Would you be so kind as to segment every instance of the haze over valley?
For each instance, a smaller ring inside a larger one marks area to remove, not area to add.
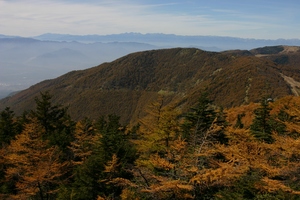
[[[205,36],[185,36],[166,34],[151,34],[129,33],[124,34],[102,35],[81,35],[45,34],[30,38],[18,37],[14,36],[0,35],[0,67],[1,71],[0,78],[0,98],[4,97],[13,92],[24,89],[43,80],[55,78],[68,72],[74,70],[80,70],[89,68],[105,62],[110,62],[120,57],[134,52],[157,49],[180,47],[193,47],[209,51],[222,51],[232,49],[243,49],[248,50],[262,46],[287,45],[300,45],[300,40],[294,39],[262,40],[264,39],[247,39],[231,37]]]
[[[130,0],[120,1],[109,1],[105,0],[97,1],[44,0],[37,2],[33,0],[24,1],[16,0],[14,1],[0,1],[0,97],[15,91],[19,91],[43,80],[55,78],[68,72],[74,70],[86,69],[100,64],[104,62],[110,62],[116,59],[134,52],[156,49],[173,48],[179,47],[186,48],[197,48],[203,50],[217,52],[236,49],[248,50],[260,47],[282,45],[299,46],[299,4],[293,0],[281,1],[275,0],[271,3],[258,1],[245,1],[229,0],[225,2],[206,1],[186,1],[176,0],[171,2],[145,0],[141,1]]]
[[[146,44],[129,42],[125,43],[120,42],[108,43],[99,43],[101,42],[87,44],[74,41],[74,42],[41,41],[37,39],[16,37],[10,38],[3,36],[0,39],[0,97],[3,97],[12,92],[21,90],[46,79],[55,78],[70,71],[84,69],[95,66],[101,63],[111,61],[119,57],[127,54],[133,52],[151,49],[155,49],[155,46]]]

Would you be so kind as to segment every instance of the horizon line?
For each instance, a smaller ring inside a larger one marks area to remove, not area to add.
[[[211,35],[183,35],[168,33],[161,33],[157,32],[155,33],[151,33],[131,32],[114,33],[108,34],[76,34],[64,33],[46,32],[48,33],[43,33],[38,35],[32,36],[30,36],[10,35],[0,33],[0,36],[18,38],[34,38],[46,35],[52,35],[71,36],[83,36],[81,37],[88,36],[114,36],[128,34],[128,35],[132,34],[143,35],[143,36],[150,35],[160,35],[184,37],[211,37],[228,38],[232,38],[250,40],[267,40],[271,41],[284,40],[300,40],[300,38],[281,38],[273,39],[253,38],[239,37],[231,36]]]

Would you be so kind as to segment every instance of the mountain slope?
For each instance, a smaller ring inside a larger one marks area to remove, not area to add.
[[[154,50],[129,54],[110,63],[106,63],[89,69],[78,71],[73,71],[55,79],[43,81],[13,96],[0,101],[0,109],[9,106],[18,113],[25,109],[32,109],[34,105],[34,97],[39,95],[39,92],[49,90],[53,95],[54,102],[69,106],[69,112],[75,120],[88,116],[94,118],[100,116],[114,113],[120,115],[122,122],[135,121],[145,114],[143,110],[160,95],[164,95],[164,104],[175,103],[185,109],[193,105],[204,90],[208,91],[211,99],[217,104],[225,107],[229,107],[259,101],[262,96],[267,95],[274,99],[287,95],[293,94],[291,87],[282,75],[289,77],[292,72],[300,73],[294,66],[285,67],[263,57],[238,55],[233,52],[226,52],[220,53],[208,52],[193,48],[173,48],[175,49]]]
[[[101,43],[86,44],[72,41],[67,42],[42,41],[29,38],[0,38],[0,93],[8,95],[9,91],[18,91],[26,88],[43,80],[57,77],[72,70],[85,69],[88,67],[95,66],[101,63],[115,60],[116,59],[129,53],[153,49],[158,48],[152,45],[130,42],[123,42]]]

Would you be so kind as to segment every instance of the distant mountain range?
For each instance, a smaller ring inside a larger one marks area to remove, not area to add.
[[[157,100],[159,96],[163,96],[165,105],[180,106],[183,110],[192,107],[203,91],[207,91],[211,100],[224,107],[231,107],[260,101],[263,96],[267,96],[275,100],[286,95],[300,95],[300,47],[294,46],[274,46],[246,50],[233,50],[221,52],[209,52],[194,48],[178,48],[154,50],[133,53],[110,62],[89,69],[73,71],[54,79],[44,81],[12,96],[0,101],[0,110],[9,106],[19,114],[24,110],[34,108],[34,98],[42,91],[50,91],[53,96],[54,103],[68,105],[71,116],[76,120],[86,116],[96,118],[101,115],[114,114],[120,115],[122,122],[135,122],[144,115],[144,111],[149,104]]]
[[[295,46],[300,45],[300,39],[294,39],[263,40],[255,39],[247,39],[230,37],[208,36],[184,36],[169,34],[151,34],[129,33],[106,35],[79,35],[57,34],[50,33],[28,38],[16,36],[0,35],[0,98],[7,96],[9,93],[24,89],[43,80],[55,78],[68,72],[74,70],[86,69],[100,64],[106,62],[110,62],[122,56],[135,52],[148,50],[172,48],[176,47],[187,48],[196,48],[208,51],[220,52],[220,51],[237,49],[248,50],[264,46],[285,45]]]
[[[264,46],[287,45],[291,45],[296,46],[300,45],[300,39],[279,39],[275,40],[255,39],[249,39],[232,37],[210,36],[186,36],[170,34],[158,34],[160,33],[152,34],[129,33],[106,35],[78,35],[58,34],[48,33],[46,34],[40,35],[32,38],[41,40],[60,41],[75,41],[91,43],[96,42],[133,42],[146,43],[158,46],[165,47],[194,47],[206,50],[216,51],[220,51],[232,49],[244,49],[248,50]]]

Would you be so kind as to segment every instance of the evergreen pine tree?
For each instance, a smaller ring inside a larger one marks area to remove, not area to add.
[[[110,115],[107,119],[100,117],[98,121],[94,124],[95,134],[100,136],[98,137],[93,137],[99,141],[93,141],[92,153],[85,159],[83,163],[75,167],[74,176],[74,182],[69,192],[75,196],[71,197],[75,200],[95,199],[99,196],[104,196],[114,198],[122,193],[122,188],[110,182],[116,178],[131,179],[132,177],[131,173],[129,173],[128,166],[134,164],[135,158],[135,152],[132,145],[130,144],[125,127],[120,125],[119,120],[121,118],[115,115]],[[111,163],[114,167],[113,171],[108,169]]]
[[[250,129],[253,135],[259,140],[263,141],[267,143],[271,143],[273,142],[272,133],[273,129],[272,124],[274,120],[271,117],[270,113],[271,107],[270,109],[269,104],[266,98],[263,98],[261,101],[260,107],[258,108],[254,111],[255,117],[250,127]]]
[[[111,180],[117,178],[132,179],[132,174],[128,170],[129,166],[133,166],[136,156],[136,152],[129,140],[129,136],[126,133],[126,127],[121,125],[119,121],[121,117],[114,115],[109,115],[107,120],[101,117],[98,123],[98,130],[102,137],[100,139],[100,145],[101,143],[100,149],[101,155],[105,165],[106,166],[114,160],[117,160],[116,167],[113,172],[108,170],[107,169],[102,178],[103,179]],[[106,184],[102,186],[105,188],[105,195],[120,195],[121,191],[121,188]],[[117,159],[112,159],[115,157]]]
[[[38,120],[38,122],[41,124],[45,131],[43,137],[45,139],[49,140],[49,145],[56,145],[63,150],[67,150],[67,147],[73,139],[73,132],[75,124],[67,113],[67,108],[60,105],[53,105],[51,102],[52,96],[47,90],[45,93],[41,93],[41,98],[36,97],[35,99],[36,105],[36,109],[30,113]]]
[[[234,127],[237,128],[241,129],[244,128],[244,124],[242,123],[242,119],[245,115],[244,112],[243,114],[239,114],[237,115],[237,119],[236,123]]]
[[[214,140],[222,144],[226,144],[228,143],[228,139],[226,135],[225,134],[225,128],[229,125],[227,121],[226,120],[226,113],[225,113],[223,108],[221,107],[219,111],[216,114],[216,118],[214,122],[214,123],[220,127],[220,131],[217,131],[213,136],[213,140]]]
[[[18,128],[18,124],[14,118],[15,115],[13,111],[8,107],[6,107],[0,114],[0,148],[4,145],[8,145],[13,138],[14,138],[16,134],[18,134],[19,129]]]
[[[198,138],[202,136],[204,132],[206,132],[211,126],[216,117],[216,113],[212,107],[211,106],[211,101],[209,100],[206,92],[204,92],[200,97],[196,106],[190,109],[192,110],[186,114],[184,123],[182,126],[183,133],[182,135],[185,140],[186,138],[188,142],[193,143],[196,145]]]

